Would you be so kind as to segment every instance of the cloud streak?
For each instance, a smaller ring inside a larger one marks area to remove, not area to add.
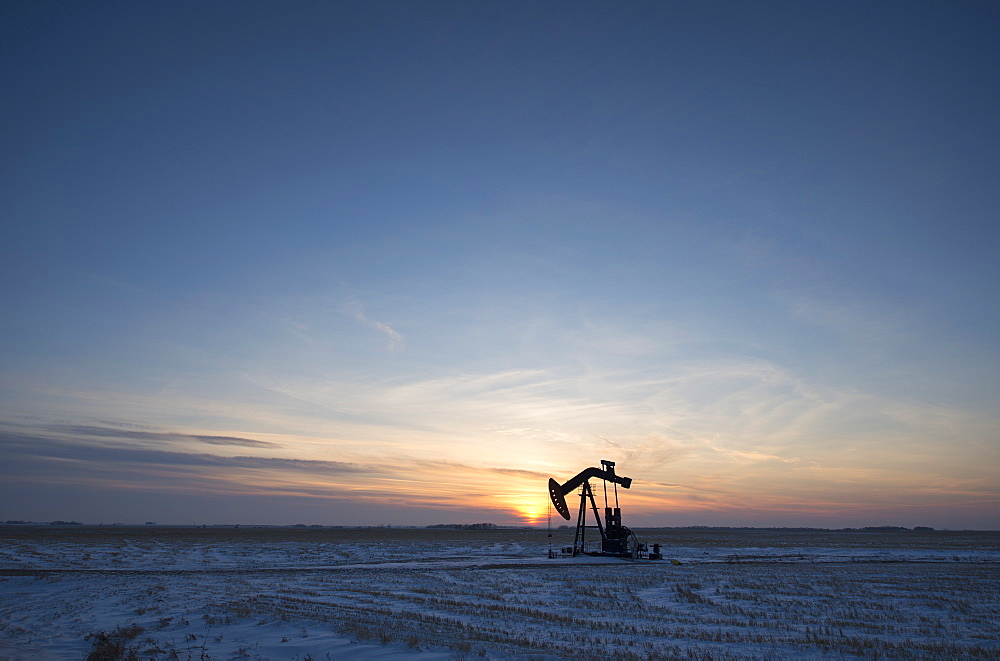
[[[272,442],[240,437],[209,435],[188,434],[172,432],[150,432],[106,426],[102,427],[82,425],[48,425],[44,429],[49,432],[59,435],[88,438],[97,438],[140,441],[167,441],[192,440],[211,445],[265,448],[280,448],[280,444]]]
[[[272,469],[312,472],[360,472],[362,468],[353,464],[343,462],[274,457],[244,456],[230,456],[137,448],[100,446],[55,440],[48,436],[19,433],[0,432],[0,446],[9,461],[33,458],[56,459],[69,462],[79,462],[110,467],[128,465],[173,466]]]
[[[348,313],[351,317],[384,335],[389,339],[389,343],[388,348],[392,350],[400,348],[403,344],[403,336],[389,325],[380,321],[370,319],[367,315],[363,306],[358,303],[353,303],[348,306]]]

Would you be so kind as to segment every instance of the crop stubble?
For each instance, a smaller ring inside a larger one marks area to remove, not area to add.
[[[81,637],[94,630],[136,624],[145,632],[135,643],[161,658],[191,656],[192,649],[211,657],[271,658],[276,642],[316,657],[336,639],[425,656],[435,650],[444,656],[607,658],[770,658],[825,653],[848,657],[996,658],[1000,653],[1000,593],[996,533],[849,533],[758,531],[648,531],[644,536],[681,556],[683,564],[544,558],[550,543],[544,532],[519,530],[227,528],[187,529],[159,527],[31,528],[0,530],[0,586],[6,596],[0,617],[8,649],[86,650]],[[82,602],[95,605],[92,617],[78,607]]]

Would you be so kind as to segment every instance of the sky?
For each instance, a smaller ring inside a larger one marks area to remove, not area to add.
[[[547,486],[609,459],[634,484],[618,493],[626,526],[879,526],[1000,529],[1000,38],[1000,6],[990,2],[411,2],[64,2],[14,0],[0,4],[0,228],[0,519],[205,524],[429,525],[438,523],[565,524],[548,506]]]

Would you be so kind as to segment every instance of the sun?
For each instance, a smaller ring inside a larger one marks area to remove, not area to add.
[[[518,525],[535,527],[546,524],[550,508],[548,493],[543,486],[524,480],[521,484],[511,485],[509,490],[505,490],[497,494],[495,503],[497,508],[509,514],[510,519]]]
[[[527,525],[533,526],[542,523],[546,517],[546,508],[542,506],[520,506],[517,510],[517,514],[525,523]]]
[[[518,494],[507,499],[507,509],[513,513],[522,525],[535,526],[545,523],[548,515],[548,507],[547,494]]]

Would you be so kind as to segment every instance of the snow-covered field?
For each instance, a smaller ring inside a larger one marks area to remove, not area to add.
[[[572,532],[514,530],[222,528],[0,526],[0,658],[82,658],[98,647],[136,650],[141,658],[220,659],[485,658],[787,658],[791,657],[1000,658],[1000,533],[936,532],[644,531],[639,539],[662,544],[667,560],[658,562],[595,558],[547,557],[547,551],[572,542]]]

